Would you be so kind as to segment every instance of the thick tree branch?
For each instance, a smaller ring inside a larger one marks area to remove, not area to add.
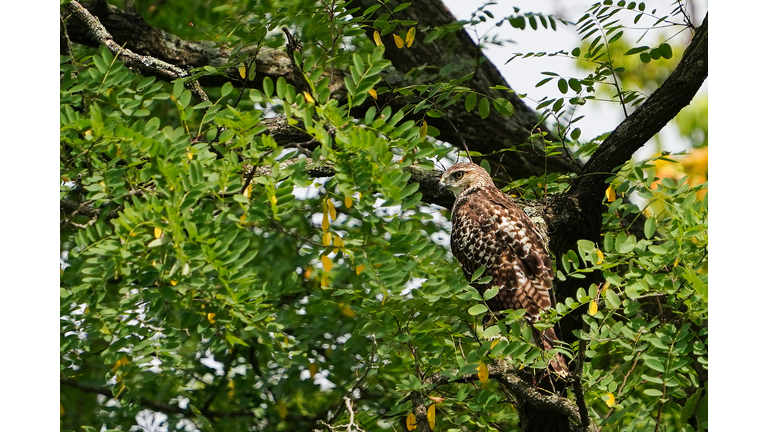
[[[78,2],[74,0],[64,5],[69,12],[80,20],[86,27],[90,36],[98,43],[105,46],[124,63],[129,67],[137,69],[144,73],[148,72],[153,75],[158,75],[168,80],[172,80],[189,76],[187,72],[177,66],[147,55],[139,55],[117,43],[98,19],[94,16]],[[197,81],[192,81],[186,85],[201,101],[207,101],[208,97]]]
[[[656,134],[686,106],[690,103],[708,75],[708,13],[700,27],[696,29],[695,33],[679,64],[666,81],[633,113],[628,117],[608,136],[581,171],[578,177],[572,184],[570,193],[578,198],[584,206],[599,206],[606,187],[605,182],[612,174],[615,168],[622,165],[629,160],[634,153]]]
[[[516,147],[517,151],[505,152],[501,164],[509,178],[516,179],[545,174],[545,156],[529,139],[531,134],[539,129],[546,131],[537,114],[525,105],[517,96],[490,88],[496,85],[508,85],[494,66],[487,60],[464,30],[460,30],[455,37],[446,37],[425,45],[418,41],[410,48],[400,50],[393,46],[388,46],[386,57],[390,59],[399,73],[385,79],[400,83],[413,81],[407,74],[414,68],[428,65],[430,70],[440,69],[450,61],[465,65],[456,75],[474,72],[474,78],[467,84],[474,90],[491,98],[504,97],[514,105],[515,114],[505,117],[494,111],[483,121],[476,110],[468,114],[461,103],[446,108],[445,117],[440,119],[430,119],[430,123],[441,131],[440,139],[448,142],[461,149],[463,139],[470,150],[486,153]],[[223,67],[221,75],[206,75],[199,78],[201,85],[222,85],[225,81],[237,86],[260,88],[264,77],[275,79],[282,77],[298,88],[290,58],[284,51],[263,47],[244,47],[237,54],[253,61],[256,69],[255,80],[243,82],[235,66],[233,50],[209,42],[187,41],[165,31],[152,27],[139,16],[110,5],[93,2],[85,6],[111,31],[114,42],[133,51],[182,68],[196,68],[206,66]],[[456,20],[438,0],[428,0],[399,12],[406,19],[419,20],[421,27],[452,24]],[[98,41],[88,34],[88,29],[76,22],[68,22],[67,29],[72,42],[93,45]],[[547,172],[577,172],[581,167],[564,157],[550,157],[546,162]],[[344,98],[343,71],[328,71],[333,78],[329,86],[333,97]],[[411,101],[402,97],[389,101],[392,108],[397,111]],[[176,78],[144,67],[143,72],[167,80]],[[500,155],[489,157],[492,166],[499,166]],[[364,113],[374,101],[368,100],[358,111]],[[398,0],[388,4],[395,8]],[[385,43],[390,44],[391,38],[385,38]],[[366,5],[373,0],[364,0]]]
[[[440,139],[451,143],[462,150],[462,139],[470,150],[488,154],[501,150],[516,147],[517,151],[503,153],[503,160],[497,155],[487,158],[495,170],[500,164],[510,179],[525,178],[550,172],[577,172],[581,167],[564,156],[549,157],[545,164],[545,157],[539,141],[531,142],[530,135],[539,131],[548,132],[539,115],[514,94],[491,88],[498,85],[511,87],[496,68],[486,57],[464,29],[460,29],[454,33],[426,43],[422,42],[427,33],[417,33],[416,40],[410,48],[398,49],[391,35],[385,35],[382,40],[387,49],[385,56],[405,78],[405,82],[412,82],[415,74],[417,80],[431,82],[458,79],[470,73],[473,77],[463,84],[480,94],[495,99],[500,97],[507,100],[513,105],[515,112],[510,116],[504,116],[492,109],[487,119],[481,119],[476,109],[467,113],[461,102],[445,109],[445,117],[436,119],[430,118],[429,122],[441,131]],[[423,0],[398,12],[393,17],[397,19],[418,21],[417,29],[442,27],[456,24],[456,19],[440,0]],[[386,14],[406,1],[392,0],[374,12],[372,20]],[[368,7],[378,4],[378,0],[352,0],[349,6],[361,8],[353,14],[361,15]],[[447,76],[438,75],[445,65],[454,65],[455,69]],[[366,29],[369,37],[373,37],[374,27],[369,25]]]
[[[554,429],[541,429],[536,425],[547,424],[555,424],[554,420],[566,419],[562,424],[569,424],[571,420],[576,423],[568,430],[579,431],[592,430],[587,427],[579,427],[575,425],[582,424],[578,408],[570,399],[555,395],[545,395],[539,392],[531,385],[514,373],[517,368],[498,360],[495,364],[488,366],[489,378],[498,380],[510,393],[515,399],[515,404],[521,414],[521,426],[524,431],[547,430],[556,430]],[[425,379],[424,383],[429,385],[433,388],[455,382],[471,382],[478,379],[478,374],[469,374],[457,376],[450,378],[440,374],[433,374]],[[542,415],[542,413],[552,416],[558,417],[558,419],[550,418],[545,419],[525,418],[527,416]]]
[[[86,9],[96,17],[109,29],[116,42],[140,54],[146,55],[174,65],[182,69],[189,69],[210,66],[222,69],[222,75],[206,75],[199,78],[200,83],[205,86],[219,86],[229,81],[236,86],[244,86],[250,88],[261,88],[264,77],[271,77],[274,81],[281,76],[298,88],[294,78],[291,59],[284,51],[265,47],[246,47],[235,53],[233,49],[207,41],[190,41],[182,39],[168,32],[151,26],[139,15],[122,10],[115,6],[93,1],[85,5]],[[71,41],[95,47],[99,42],[89,34],[88,29],[77,22],[69,22],[67,28]],[[253,62],[256,74],[254,79],[243,81],[233,60],[235,55]],[[337,71],[330,86],[333,95],[343,88],[343,74]],[[165,80],[176,79],[150,71],[145,72]]]

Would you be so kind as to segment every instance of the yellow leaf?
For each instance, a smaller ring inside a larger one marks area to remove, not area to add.
[[[326,231],[328,231],[329,227],[329,218],[327,209],[324,208],[323,214],[322,225],[321,225],[323,230]]]
[[[118,360],[115,364],[113,368],[113,371],[116,371],[123,365],[130,363],[130,362],[127,357],[122,357],[122,358]]]
[[[347,305],[341,304],[340,306],[340,310],[342,314],[348,317],[354,317],[355,315],[354,311]]]
[[[382,42],[381,37],[378,31],[374,31],[374,33],[373,38],[376,45],[377,46],[383,45],[382,44]]]
[[[310,94],[304,90],[303,95],[307,103],[314,104],[314,100]]]
[[[228,392],[228,397],[229,399],[233,399],[235,394],[235,384],[234,380],[230,379],[228,382],[227,386],[230,390]]]
[[[607,395],[606,404],[608,407],[613,407],[615,404],[615,398],[613,394],[612,393],[608,393]]]
[[[501,339],[496,339],[491,342],[491,348],[493,348],[499,343]]]
[[[329,246],[331,243],[333,235],[329,232],[325,232],[322,237],[322,242],[323,246]]]
[[[324,288],[329,286],[329,279],[327,274],[323,274],[321,278],[321,287],[323,287]]]
[[[216,313],[211,312],[207,314],[207,319],[211,324],[215,323],[215,319]]]
[[[276,205],[277,204],[277,200],[276,196],[271,196],[270,199],[272,203]]]
[[[415,415],[414,413],[409,413],[406,420],[406,426],[409,431],[416,429],[417,425]]]
[[[328,212],[330,216],[331,220],[336,220],[336,216],[337,216],[335,207],[330,197],[327,201],[328,205],[327,203]]]
[[[157,239],[161,237],[163,232],[161,228],[155,227],[154,230],[154,237]]]
[[[598,259],[597,264],[601,264],[604,260],[604,255],[601,250],[597,249],[596,252],[598,256]]]
[[[359,265],[355,267],[355,271],[358,276],[366,267],[365,265],[364,265]]]
[[[485,383],[488,381],[489,375],[488,369],[486,365],[482,362],[481,361],[477,369],[478,371],[478,378],[480,379],[481,383]]]
[[[253,186],[250,183],[247,188],[245,190],[243,194],[245,197],[250,198],[252,191]]]
[[[323,254],[321,259],[323,267],[326,272],[331,270],[332,266],[332,261],[328,256],[324,255]]]
[[[415,27],[411,27],[407,33],[406,38],[406,43],[407,47],[411,47],[415,39]]]
[[[280,399],[278,402],[277,406],[278,410],[278,415],[279,415],[281,419],[285,419],[287,416],[287,406],[284,400]]]
[[[377,99],[377,93],[375,89],[371,89],[367,92],[375,99]]]
[[[187,152],[186,155],[190,160],[193,159],[193,154],[191,152]]]
[[[309,366],[310,377],[314,377],[318,370],[318,368],[317,364],[313,363],[312,362]]]
[[[424,139],[425,138],[426,138],[428,130],[428,125],[426,121],[422,121],[422,124],[419,131],[420,138]]]
[[[176,286],[178,283],[179,282],[175,280],[171,280],[170,283],[172,286]]]
[[[243,77],[243,80],[246,76],[246,68],[244,63],[240,63],[238,67],[238,71],[242,79]]]
[[[606,189],[606,198],[608,202],[612,202],[615,201],[616,197],[616,192],[612,185],[608,185],[610,186]]]
[[[598,305],[596,301],[595,300],[591,300],[589,306],[589,315],[593,316],[597,313],[598,309]]]
[[[60,416],[63,417],[65,412],[63,405],[63,404],[60,403]]]
[[[431,404],[427,411],[427,416],[429,423],[430,429],[434,430],[435,426],[436,413],[435,404]]]
[[[333,241],[333,245],[338,248],[342,247],[343,245],[343,239],[339,236],[334,236]]]
[[[352,207],[353,203],[353,198],[349,196],[345,196],[344,203],[345,207],[350,208]]]
[[[399,36],[395,34],[393,34],[393,36],[396,46],[400,49],[404,47],[404,40]]]

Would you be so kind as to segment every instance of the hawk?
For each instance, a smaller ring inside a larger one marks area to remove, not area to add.
[[[463,272],[468,281],[477,270],[485,266],[483,277],[491,276],[491,282],[485,285],[472,284],[482,294],[488,287],[499,286],[499,293],[487,302],[493,312],[509,309],[524,309],[526,319],[533,325],[540,317],[540,311],[550,308],[555,301],[551,291],[553,283],[552,264],[546,249],[533,223],[523,210],[517,207],[506,194],[496,188],[489,174],[481,167],[473,163],[457,163],[442,174],[439,187],[452,191],[456,197],[452,212],[451,250],[463,267]],[[540,348],[549,350],[558,338],[551,327],[540,333],[534,329]],[[550,368],[561,376],[568,373],[567,362],[559,352],[556,358],[550,362]]]

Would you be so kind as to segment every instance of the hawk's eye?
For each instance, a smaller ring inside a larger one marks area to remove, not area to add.
[[[462,178],[464,176],[464,172],[460,171],[457,172],[453,174],[454,178],[458,180]]]

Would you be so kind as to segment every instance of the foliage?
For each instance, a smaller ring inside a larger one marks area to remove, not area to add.
[[[169,431],[190,427],[202,430],[310,430],[326,420],[338,425],[352,420],[342,401],[346,395],[355,403],[354,422],[365,430],[406,429],[413,390],[431,395],[430,420],[438,430],[514,428],[519,415],[497,383],[488,379],[486,366],[503,357],[521,368],[544,369],[551,354],[536,348],[530,326],[520,324],[521,311],[509,312],[500,323],[484,328],[485,299],[465,282],[447,246],[447,212],[426,204],[404,167],[430,168],[453,151],[435,139],[440,132],[426,122],[456,102],[486,118],[491,107],[505,116],[514,114],[509,102],[474,92],[461,84],[472,77],[390,87],[381,82],[389,67],[385,47],[362,36],[366,25],[376,29],[378,37],[400,37],[404,50],[413,42],[414,22],[398,20],[396,7],[385,20],[367,20],[373,10],[353,17],[337,2],[228,1],[211,8],[197,2],[180,22],[177,3],[140,12],[152,23],[191,38],[201,36],[234,47],[283,45],[282,25],[299,31],[306,46],[299,63],[310,90],[302,93],[283,79],[264,78],[259,90],[236,89],[231,83],[207,90],[210,102],[194,101],[185,79],[166,84],[127,69],[109,50],[76,48],[75,58],[60,58],[61,199],[77,208],[62,214],[61,332],[62,430],[128,429],[165,421]],[[551,325],[583,304],[597,303],[597,311],[584,316],[585,328],[578,336],[588,344],[583,379],[591,415],[614,430],[650,429],[658,418],[672,430],[685,430],[692,415],[706,428],[706,387],[694,370],[694,360],[706,370],[707,322],[706,200],[695,199],[703,187],[650,175],[651,160],[626,166],[611,180],[619,196],[605,211],[603,245],[585,241],[558,262],[558,279],[578,278],[589,272],[601,272],[607,283],[588,287],[557,305],[543,325]],[[288,148],[278,144],[261,122],[282,115],[290,126],[309,135],[313,142]],[[563,192],[568,178],[551,174],[509,185],[526,197]],[[643,240],[629,233],[624,222],[645,212],[626,198],[635,193],[649,202]],[[346,99],[332,98],[324,70],[345,69]],[[550,16],[516,13],[508,22],[514,26],[556,26]],[[451,378],[480,372],[479,382],[456,382],[433,389],[423,379],[433,374]],[[396,112],[382,100],[385,94],[418,100]],[[248,55],[235,55],[230,65],[243,65],[242,79],[253,77]],[[559,120],[565,102],[541,103]],[[192,77],[220,74],[223,67],[194,69]],[[374,101],[363,117],[353,117],[353,107]],[[579,344],[557,348],[572,358]],[[436,39],[447,29],[434,29],[426,37]],[[315,178],[329,166],[332,177]]]

